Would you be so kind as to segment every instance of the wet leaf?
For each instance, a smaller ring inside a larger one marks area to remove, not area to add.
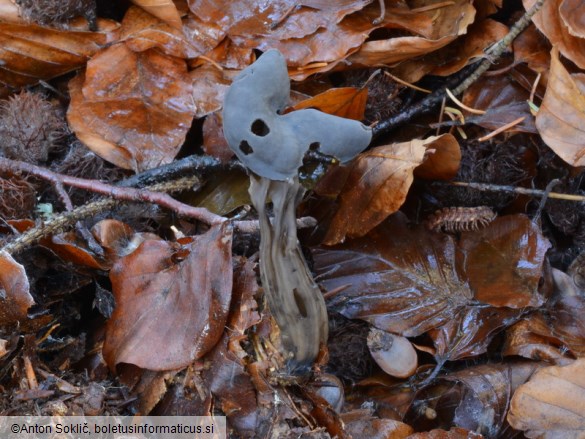
[[[231,83],[230,75],[226,71],[221,71],[211,64],[206,64],[190,72],[193,94],[192,98],[195,104],[196,110],[195,117],[200,118],[212,113],[216,112],[222,109],[225,94]]]
[[[513,428],[524,431],[527,437],[552,438],[581,438],[585,433],[585,359],[578,359],[571,364],[563,367],[554,366],[541,368],[532,376],[528,382],[518,388],[511,401],[508,419]]]
[[[227,163],[234,155],[233,151],[229,147],[223,133],[223,124],[221,112],[215,112],[210,114],[205,118],[202,129],[203,133],[203,143],[202,148],[206,154],[210,155],[218,159],[223,163]]]
[[[213,348],[223,332],[231,297],[232,278],[231,259],[231,231],[225,224],[212,227],[206,234],[196,236],[183,245],[160,241],[150,240],[143,242],[135,252],[119,260],[112,269],[110,275],[116,306],[113,314],[106,327],[106,337],[103,350],[104,358],[112,370],[118,363],[128,363],[152,370],[169,370],[184,367]]]
[[[332,88],[311,98],[300,102],[293,107],[294,111],[305,108],[314,108],[326,113],[346,118],[357,120],[363,120],[368,93],[367,87],[362,89],[351,87],[345,87],[341,88]]]
[[[343,242],[346,237],[356,237],[363,236],[392,213],[397,211],[403,203],[413,180],[413,169],[422,163],[426,151],[425,144],[435,141],[435,137],[424,140],[416,140],[377,147],[361,154],[351,162],[349,174],[339,196],[339,208],[332,220],[324,242],[329,245]]]
[[[172,161],[179,149],[191,124],[195,110],[191,96],[192,85],[183,60],[167,56],[154,50],[138,53],[133,52],[125,44],[117,44],[96,55],[88,64],[86,74],[78,76],[70,81],[71,102],[67,115],[70,126],[80,140],[98,155],[120,167],[140,172]]]
[[[544,99],[536,118],[536,126],[544,141],[555,153],[572,166],[585,166],[585,147],[583,143],[585,136],[585,75],[581,74],[570,75],[561,63],[557,49],[553,48],[551,55],[550,77]]]
[[[538,29],[546,36],[553,46],[557,47],[562,54],[581,68],[585,68],[585,39],[572,35],[570,30],[567,26],[560,14],[560,6],[567,0],[554,0],[544,2],[542,8],[533,16],[532,20]],[[535,4],[536,0],[523,0],[524,7],[527,11]],[[576,17],[582,15],[582,11],[573,13]],[[566,9],[562,12],[566,15]],[[580,5],[581,9],[584,6]]]
[[[26,320],[28,309],[35,303],[29,292],[30,288],[28,279],[23,266],[15,261],[10,254],[4,252],[0,252],[0,325],[8,325],[14,323],[20,320]]]
[[[203,373],[203,379],[211,391],[219,401],[220,406],[227,417],[232,427],[236,429],[240,436],[248,436],[257,431],[258,425],[259,410],[256,392],[249,375],[245,369],[246,359],[247,354],[239,343],[247,339],[246,331],[252,326],[259,323],[260,317],[257,311],[257,304],[253,296],[259,291],[253,262],[248,260],[241,262],[235,270],[233,296],[229,318],[227,324],[229,330],[225,332],[221,340],[207,357],[214,366]]]
[[[78,265],[84,266],[96,269],[105,269],[107,266],[101,258],[88,249],[87,243],[74,232],[65,232],[43,240],[42,244],[53,251],[55,254],[65,261]]]
[[[366,66],[387,65],[394,65],[402,61],[421,56],[441,48],[452,42],[457,36],[465,34],[469,25],[475,20],[475,9],[468,0],[457,0],[451,4],[441,7],[438,14],[436,10],[432,10],[422,13],[430,17],[434,17],[433,22],[432,32],[425,37],[415,36],[407,36],[365,42],[357,52],[348,58],[350,62]]]
[[[177,8],[172,0],[131,0],[134,4],[139,6],[146,11],[175,28],[180,29],[182,25],[180,15]]]
[[[473,366],[460,371],[441,376],[436,383],[417,392],[415,399],[405,417],[405,422],[411,425],[416,425],[418,430],[427,430],[448,426],[462,428],[480,433],[485,437],[500,437],[499,435],[506,426],[506,416],[510,397],[517,386],[525,381],[539,365],[534,363],[523,362],[508,364],[496,364]]]
[[[165,54],[181,58],[191,58],[202,54],[185,37],[182,31],[181,26],[177,27],[148,12],[147,8],[144,9],[134,6],[129,8],[124,17],[120,30],[120,41],[124,41],[129,48],[136,52],[142,52],[152,48],[157,48],[164,52]],[[153,0],[148,0],[150,4]]]
[[[104,46],[112,40],[112,35],[107,32],[85,32],[67,31],[47,28],[31,24],[24,24],[0,22],[0,58],[2,62],[0,66],[0,84],[16,88],[36,83],[40,80],[46,80],[74,70],[84,65],[88,60]],[[110,32],[113,27],[108,23]]]
[[[473,123],[490,130],[495,130],[521,117],[525,118],[522,122],[507,131],[510,132],[523,132],[536,133],[534,117],[530,112],[528,101],[531,92],[523,88],[518,82],[506,75],[481,78],[465,92],[462,100],[464,104],[472,108],[487,111],[482,115],[472,115],[466,114],[465,119],[466,123]]]
[[[383,330],[409,337],[419,335],[436,328],[442,335],[435,335],[439,358],[452,359],[482,353],[497,331],[517,320],[527,306],[539,306],[545,300],[537,290],[545,254],[549,244],[527,217],[519,215],[498,218],[480,232],[463,232],[458,243],[449,235],[427,232],[421,227],[410,226],[402,213],[396,213],[385,222],[365,236],[331,248],[323,247],[314,250],[315,269],[318,282],[328,291],[340,289],[328,305],[346,317],[365,320]],[[501,282],[517,278],[508,286]],[[489,308],[488,304],[501,308]]]
[[[585,298],[578,296],[566,296],[558,299],[544,309],[536,311],[522,321],[509,328],[506,334],[506,341],[503,351],[504,355],[517,355],[538,360],[543,359],[561,363],[571,358],[578,357],[585,357],[585,324],[581,317],[585,311]]]
[[[422,164],[415,168],[414,173],[415,177],[431,180],[451,180],[456,176],[460,166],[461,158],[461,150],[457,140],[452,134],[444,134],[440,136],[430,138],[425,142],[426,152],[425,159]]]
[[[222,172],[209,179],[204,188],[200,191],[187,198],[189,203],[200,207],[204,207],[211,211],[220,215],[224,215],[242,206],[251,204],[250,197],[248,192],[249,182],[249,178],[245,173],[237,172]]]

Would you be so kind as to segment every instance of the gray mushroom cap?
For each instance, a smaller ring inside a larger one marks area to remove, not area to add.
[[[244,164],[257,175],[274,180],[285,180],[293,177],[297,174],[305,153],[311,148],[318,149],[321,153],[336,157],[342,162],[348,161],[369,145],[372,135],[371,129],[360,122],[331,115],[312,109],[299,110],[283,115],[279,113],[286,108],[290,97],[290,82],[284,57],[278,50],[272,49],[263,54],[259,59],[236,76],[225,97],[223,108],[223,124],[224,134],[231,149]]]

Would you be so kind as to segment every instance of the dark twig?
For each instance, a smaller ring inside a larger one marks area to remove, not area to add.
[[[526,11],[524,15],[517,21],[506,36],[498,42],[486,50],[486,57],[479,62],[469,67],[474,70],[468,76],[469,70],[464,70],[465,78],[459,85],[452,89],[452,93],[456,96],[462,93],[486,72],[497,58],[499,58],[518,35],[528,26],[533,15],[540,10],[545,0],[538,0],[529,11]],[[450,89],[462,79],[461,72],[448,80],[446,86],[433,92],[411,107],[388,119],[380,122],[373,128],[374,138],[377,138],[407,123],[416,117],[429,112],[436,108],[441,102],[446,94],[444,89]]]

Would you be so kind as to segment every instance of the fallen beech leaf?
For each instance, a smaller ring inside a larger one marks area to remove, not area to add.
[[[124,41],[129,48],[136,52],[141,52],[153,48],[158,48],[166,54],[180,58],[192,58],[203,54],[185,38],[181,26],[177,27],[172,25],[153,15],[145,10],[135,6],[131,6],[128,10],[125,15],[120,28],[120,41]]]
[[[548,38],[552,45],[558,47],[559,51],[566,57],[572,61],[580,68],[585,68],[585,39],[577,36],[573,36],[560,14],[561,5],[567,0],[547,0],[539,11],[531,18],[538,29]],[[523,0],[523,5],[527,11],[535,4],[536,0]],[[582,17],[583,11],[576,11],[572,13],[575,17]]]
[[[202,127],[203,141],[202,148],[207,155],[210,155],[218,159],[223,163],[227,163],[234,155],[233,151],[231,151],[223,133],[223,122],[221,112],[217,111],[206,116]]]
[[[96,55],[88,64],[86,74],[78,76],[70,81],[71,102],[67,115],[70,126],[78,138],[98,155],[118,166],[138,172],[171,162],[178,152],[192,121],[195,110],[192,98],[192,85],[183,60],[167,56],[153,49],[139,53],[132,52],[125,44],[117,44]]]
[[[533,133],[537,132],[533,116],[530,112],[528,101],[531,92],[525,89],[515,80],[508,75],[499,75],[481,78],[465,92],[462,100],[464,104],[472,108],[487,111],[482,115],[469,115],[464,110],[466,123],[472,123],[490,130],[495,130],[521,117],[526,119],[506,132],[526,132]]]
[[[417,336],[435,328],[441,335],[435,335],[438,359],[453,359],[482,353],[498,330],[515,322],[528,306],[540,306],[545,300],[537,290],[545,254],[549,244],[530,220],[521,214],[498,218],[476,236],[477,232],[462,232],[459,242],[449,235],[427,232],[421,226],[411,227],[403,214],[398,212],[366,236],[334,247],[321,247],[313,251],[317,281],[328,291],[340,289],[328,305],[350,319],[357,318],[364,320],[383,330],[408,337]],[[502,279],[515,279],[510,286],[502,286]]]
[[[16,322],[20,320],[26,320],[28,309],[35,303],[29,292],[30,286],[24,267],[13,259],[11,255],[5,252],[0,252],[0,325],[8,325]]]
[[[560,61],[558,51],[555,46],[551,53],[551,62],[550,75],[545,96],[536,118],[536,126],[544,141],[555,153],[571,166],[585,166],[585,146],[583,142],[585,135],[585,75],[581,74],[570,75]]]
[[[507,331],[505,344],[503,350],[504,355],[517,355],[533,359],[543,359],[560,363],[570,358],[581,357],[585,356],[585,323],[581,317],[585,311],[585,298],[578,296],[563,296],[545,308],[535,312],[513,326]]]
[[[581,38],[585,38],[585,28],[583,20],[583,15],[585,11],[583,3],[578,0],[564,0],[560,3],[559,14],[563,22],[567,27],[568,32],[573,36]]]
[[[458,142],[454,136],[450,134],[444,134],[439,136],[430,138],[425,142],[426,152],[426,157],[422,164],[415,168],[414,173],[415,177],[431,180],[451,180],[456,176],[460,166],[461,158],[461,150]]]
[[[229,330],[224,332],[222,339],[206,357],[214,365],[202,374],[204,382],[218,400],[223,412],[227,417],[231,425],[241,437],[247,437],[257,431],[259,419],[259,407],[255,389],[245,368],[247,354],[239,343],[247,339],[246,330],[260,322],[260,317],[257,311],[257,304],[254,297],[258,292],[258,286],[254,269],[255,263],[247,260],[240,263],[234,271],[234,281],[233,296],[227,326]]]
[[[397,211],[403,203],[413,180],[413,169],[422,163],[426,150],[425,145],[434,141],[435,137],[424,140],[416,140],[377,147],[363,153],[351,162],[349,174],[339,197],[339,207],[330,224],[324,243],[330,245],[342,242],[348,237],[356,237],[363,236],[392,213]]]
[[[475,20],[475,9],[468,0],[456,0],[451,4],[441,7],[439,15],[435,9],[423,13],[431,17],[436,17],[433,21],[432,33],[426,37],[410,36],[371,41],[364,43],[357,52],[348,57],[348,61],[364,66],[391,65],[432,52],[452,42],[457,36],[465,34],[469,25]]]
[[[104,269],[109,268],[100,257],[89,249],[86,242],[78,236],[77,232],[66,232],[46,238],[41,241],[42,245],[50,249],[63,260],[71,263],[96,269]]]
[[[585,434],[585,358],[575,360],[572,364],[562,367],[554,366],[541,368],[532,376],[528,382],[519,387],[512,398],[507,419],[513,428],[524,431],[526,436],[530,438],[582,438]]]
[[[182,245],[161,241],[150,240],[143,242],[137,250],[116,262],[110,273],[116,305],[113,315],[108,321],[103,351],[104,358],[111,369],[120,363],[129,363],[151,370],[169,370],[184,367],[210,350],[221,337],[227,317],[232,286],[231,247],[231,231],[226,223],[210,228],[207,233],[193,237],[191,242]]]
[[[174,28],[181,29],[182,25],[179,13],[173,1],[171,0],[131,0],[134,4],[139,6],[143,9],[159,19],[165,22]]]
[[[230,74],[225,71],[221,71],[216,67],[210,64],[205,64],[190,72],[189,74],[192,81],[192,98],[196,108],[195,118],[200,118],[212,113],[216,112],[222,109],[225,94],[231,83],[231,79]]]
[[[418,430],[429,430],[435,428],[457,427],[480,433],[487,438],[501,437],[506,428],[506,416],[510,398],[516,387],[526,381],[534,371],[539,367],[538,363],[521,362],[506,364],[494,364],[474,366],[442,376],[433,384],[418,391],[412,404],[403,421],[411,425],[416,425]]]
[[[206,184],[203,189],[191,195],[187,195],[186,201],[190,204],[205,208],[219,215],[224,215],[229,213],[240,207],[251,204],[250,197],[248,192],[249,182],[249,176],[241,172],[233,171],[227,172],[219,172],[215,175],[209,177]]]
[[[547,81],[544,77],[548,78],[547,72],[550,65],[550,43],[542,33],[538,31],[535,25],[531,24],[528,28],[521,33],[513,42],[514,63],[526,62],[532,70],[542,74],[540,84],[546,85]]]
[[[344,88],[332,88],[311,98],[300,102],[292,107],[295,110],[306,108],[314,108],[326,113],[346,118],[357,120],[363,120],[367,100],[368,92],[367,88],[342,87]]]
[[[391,70],[394,75],[408,82],[415,83],[428,74],[446,76],[457,72],[475,58],[483,56],[485,49],[505,36],[508,30],[506,26],[494,20],[488,19],[470,25],[467,33],[446,46],[424,56],[404,61]],[[474,2],[475,7],[479,6]]]
[[[95,32],[67,31],[47,28],[31,24],[21,24],[0,22],[0,58],[2,62],[0,66],[0,83],[16,88],[36,83],[40,80],[46,80],[74,70],[84,65],[87,60],[112,40],[111,28],[104,32]]]

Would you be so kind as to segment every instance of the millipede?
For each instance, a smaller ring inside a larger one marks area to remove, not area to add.
[[[438,210],[425,221],[425,225],[428,230],[450,232],[473,231],[485,227],[497,217],[496,213],[490,208],[486,206],[480,206],[478,207],[449,207]]]

